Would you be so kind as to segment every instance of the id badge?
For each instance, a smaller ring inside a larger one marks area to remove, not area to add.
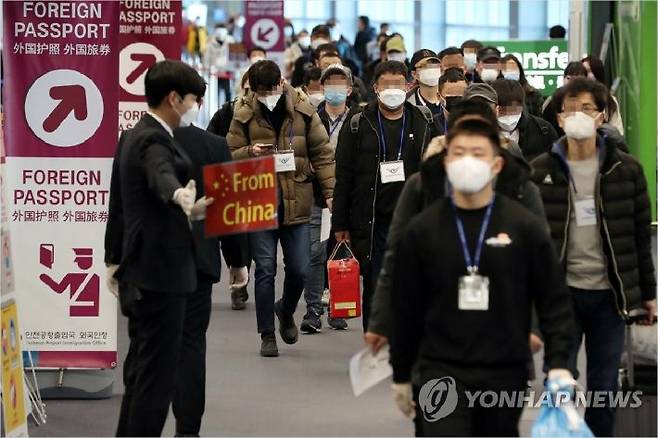
[[[464,276],[459,278],[458,286],[459,292],[458,308],[461,310],[470,310],[487,311],[489,307],[489,282],[488,278],[475,274]]]
[[[405,175],[404,168],[402,159],[397,161],[393,161],[385,162],[380,163],[380,167],[381,181],[384,184],[396,182],[405,182]]]
[[[597,217],[595,201],[593,197],[582,200],[580,200],[575,202],[575,210],[576,222],[579,227],[597,225]]]
[[[277,173],[282,172],[296,171],[294,152],[292,151],[286,151],[284,152],[277,152],[275,155],[275,169]]]

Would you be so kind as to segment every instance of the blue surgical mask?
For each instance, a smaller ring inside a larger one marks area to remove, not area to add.
[[[342,104],[346,101],[347,97],[347,88],[325,88],[324,92],[325,100],[329,105],[334,106],[338,106]]]
[[[520,72],[518,71],[503,71],[503,75],[505,79],[517,81],[521,80],[520,79]]]

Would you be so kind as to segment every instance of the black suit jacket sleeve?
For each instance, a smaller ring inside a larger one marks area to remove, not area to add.
[[[123,231],[123,217],[122,202],[120,186],[120,156],[123,143],[125,139],[125,131],[121,136],[118,143],[113,162],[111,179],[110,194],[108,209],[108,220],[106,225],[105,238],[105,255],[104,260],[106,264],[119,265],[121,260],[122,253]]]
[[[142,143],[140,154],[140,161],[146,174],[148,188],[152,191],[154,195],[164,203],[167,203],[171,201],[176,190],[181,187],[175,172],[174,164],[174,151],[158,138],[153,141],[146,141]],[[166,135],[158,133],[157,136]]]

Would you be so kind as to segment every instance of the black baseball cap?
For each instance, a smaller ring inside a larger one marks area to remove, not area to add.
[[[429,49],[422,49],[415,52],[412,57],[410,64],[412,70],[416,70],[416,64],[424,60],[429,59],[433,59],[440,63],[439,59],[436,53]]]
[[[483,62],[490,61],[492,60],[498,62],[501,58],[501,54],[499,50],[492,46],[484,47],[477,52],[477,60]]]

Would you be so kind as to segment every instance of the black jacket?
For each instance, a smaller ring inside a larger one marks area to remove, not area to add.
[[[656,295],[656,282],[651,250],[651,234],[650,230],[651,212],[646,182],[641,165],[631,156],[608,144],[599,135],[597,143],[599,153],[600,171],[596,187],[595,199],[599,215],[603,249],[608,266],[608,279],[614,291],[618,311],[623,316],[640,305],[641,301],[654,299]],[[566,138],[562,138],[551,151],[540,156],[532,163],[535,168],[533,179],[540,188],[552,237],[562,263],[566,265],[568,230],[572,203],[569,186],[570,176],[566,158]]]
[[[525,105],[528,112],[530,114],[537,117],[542,117],[542,107],[544,100],[543,95],[536,89],[532,88],[530,91],[526,91],[525,98]]]
[[[247,242],[246,235],[240,234],[209,238],[205,238],[205,221],[192,221],[199,279],[211,283],[219,282],[221,269],[220,244],[227,264],[232,267],[244,267],[247,263]],[[192,177],[196,182],[197,192],[197,199],[204,196],[203,171],[203,166],[213,164],[232,161],[228,146],[225,139],[193,126],[189,127],[176,129],[174,133],[175,138],[189,156],[193,164]]]
[[[237,99],[238,98],[225,102],[220,109],[216,111],[209,123],[207,130],[212,133],[225,138],[228,133],[233,116],[234,105]]]
[[[315,205],[326,209],[326,201],[322,194],[322,191],[318,179],[313,177],[313,184]],[[325,109],[326,103],[322,102],[318,107],[317,113],[329,136],[330,130],[330,121],[329,116]],[[354,114],[360,113],[362,109],[357,102],[351,102],[347,113],[344,120],[343,125],[348,124]]]
[[[531,115],[524,110],[517,126],[519,130],[519,145],[526,159],[530,161],[542,153],[549,151],[555,141],[558,139],[558,135],[550,124],[541,118]]]
[[[449,198],[444,198],[432,204],[409,223],[399,245],[394,277],[394,290],[392,303],[395,313],[391,343],[391,358],[394,382],[410,381],[412,368],[417,362],[420,375],[437,367],[471,387],[478,380],[488,385],[522,385],[527,381],[528,338],[533,304],[537,311],[541,329],[546,341],[545,360],[549,368],[565,368],[573,340],[574,320],[571,300],[548,233],[542,221],[518,203],[502,195],[497,195],[484,240],[478,272],[489,279],[489,302],[487,311],[468,311],[458,309],[458,279],[468,274],[455,223],[455,211]],[[477,228],[467,234],[471,255],[477,236]],[[508,236],[507,243],[490,242],[501,235]]]
[[[387,237],[387,246],[372,303],[372,309],[369,321],[368,331],[389,337],[391,333],[393,314],[391,298],[393,294],[393,273],[395,265],[397,247],[407,224],[418,214],[438,199],[445,197],[448,184],[444,166],[445,150],[439,149],[438,142],[434,139],[427,152],[437,152],[426,158],[421,166],[421,170],[408,179],[398,201]],[[495,189],[499,193],[518,201],[545,223],[545,213],[538,188],[530,181],[531,169],[528,163],[521,157],[516,156],[507,151],[503,151],[505,164],[497,179]]]
[[[377,116],[378,107],[376,103],[370,103],[359,116],[357,133],[353,134],[351,128],[351,120],[346,121],[341,130],[336,153],[336,183],[334,191],[332,223],[332,228],[336,231],[350,231],[352,248],[361,263],[369,259],[371,251],[371,236],[373,231],[377,190],[379,179],[380,145]],[[407,126],[402,156],[406,178],[418,171],[425,147],[436,134],[434,124],[428,122],[418,106],[405,102]]]
[[[191,177],[192,165],[189,157],[157,120],[146,113],[135,127],[122,135],[114,158],[110,193],[109,214],[105,237],[105,263],[121,265],[115,275],[120,282],[149,291],[176,293],[193,292],[197,286],[197,278],[194,243],[188,219],[179,206],[172,202],[174,191],[186,185]]]

